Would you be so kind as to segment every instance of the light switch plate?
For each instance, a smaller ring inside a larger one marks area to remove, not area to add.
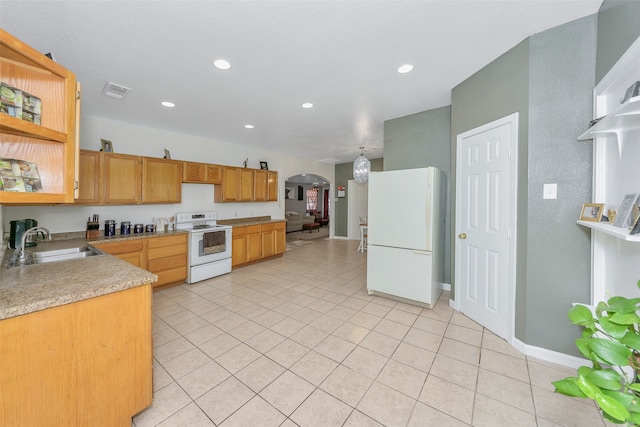
[[[551,183],[549,184],[544,184],[543,187],[543,199],[557,199],[557,184],[555,183]]]

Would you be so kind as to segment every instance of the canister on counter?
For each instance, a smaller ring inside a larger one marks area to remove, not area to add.
[[[145,232],[152,233],[155,231],[155,224],[147,224],[145,227]]]
[[[116,224],[115,220],[106,220],[105,222],[105,226],[104,233],[105,237],[110,237],[115,235],[116,225]]]
[[[123,235],[129,235],[131,232],[131,225],[130,221],[122,221],[120,224],[120,234]]]
[[[135,234],[139,234],[144,232],[144,229],[143,224],[135,224],[134,227],[134,232]]]

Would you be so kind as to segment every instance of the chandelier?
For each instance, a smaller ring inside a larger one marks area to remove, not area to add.
[[[360,183],[363,183],[367,181],[369,176],[371,165],[370,161],[363,155],[364,146],[360,147],[361,152],[360,156],[354,161],[353,166],[353,179]]]

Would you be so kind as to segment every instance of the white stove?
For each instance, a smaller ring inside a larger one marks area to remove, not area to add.
[[[194,283],[231,272],[232,234],[232,227],[227,225],[217,225],[217,212],[200,212],[196,213],[177,213],[176,218],[176,229],[189,231],[189,265],[187,283]]]

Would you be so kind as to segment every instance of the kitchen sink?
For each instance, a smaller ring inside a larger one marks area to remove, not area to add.
[[[9,268],[62,261],[85,258],[99,255],[103,255],[103,252],[89,245],[83,240],[73,239],[77,242],[64,241],[58,242],[41,242],[35,247],[27,249],[22,258],[18,250],[12,251],[7,251],[5,258],[4,267]]]

